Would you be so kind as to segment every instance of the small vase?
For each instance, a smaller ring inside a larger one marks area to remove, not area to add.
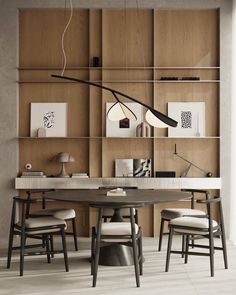
[[[139,124],[136,128],[136,136],[139,137],[149,137],[151,136],[151,132],[150,127],[146,122],[143,122]]]

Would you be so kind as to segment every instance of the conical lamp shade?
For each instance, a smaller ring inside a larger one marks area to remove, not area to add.
[[[159,119],[149,110],[148,109],[145,115],[146,121],[152,126],[158,128],[165,128],[169,127],[168,125]]]
[[[108,119],[112,121],[117,121],[121,120],[125,118],[127,118],[131,120],[136,121],[137,119],[136,115],[124,104],[120,102],[116,102],[114,105],[113,104],[109,110],[108,109],[107,115]]]

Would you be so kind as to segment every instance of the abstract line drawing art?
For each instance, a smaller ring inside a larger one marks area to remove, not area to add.
[[[67,137],[67,103],[31,103],[31,110],[30,133],[30,137],[36,137],[39,129],[44,128],[46,133],[46,137]]]

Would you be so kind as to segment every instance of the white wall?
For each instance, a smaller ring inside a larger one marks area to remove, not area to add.
[[[231,196],[231,200],[230,225],[231,223],[230,232],[230,237],[234,244],[236,244],[236,193],[235,189],[236,171],[236,116],[232,115],[231,118],[231,127],[232,125],[231,132]],[[233,43],[232,50],[232,63],[233,67],[232,72],[232,95],[231,99],[232,105],[231,110],[232,114],[234,114],[236,114],[236,82],[235,84],[236,78],[236,0],[234,0],[233,3],[233,20],[232,45]]]
[[[16,193],[14,190],[13,180],[18,170],[18,144],[17,140],[18,120],[18,95],[17,91],[18,87],[16,82],[17,78],[17,72],[16,68],[18,63],[17,50],[18,26],[18,8],[47,8],[51,7],[60,8],[64,8],[65,4],[65,0],[0,0],[0,105],[0,199],[0,239],[5,243],[8,235],[11,203],[12,196]],[[170,0],[139,0],[139,6],[147,8],[172,8],[197,9],[220,8],[220,36],[221,82],[221,120],[220,124],[221,140],[220,155],[221,153],[221,174],[223,181],[223,185],[221,193],[223,197],[224,203],[226,227],[229,235],[230,229],[230,170],[231,156],[230,152],[231,142],[231,118],[230,114],[231,108],[231,44],[232,0]],[[73,0],[74,7],[83,8],[124,8],[125,0]],[[127,7],[136,7],[136,0],[127,0]]]

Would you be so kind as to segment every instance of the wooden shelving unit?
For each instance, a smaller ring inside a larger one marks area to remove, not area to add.
[[[64,75],[97,82],[132,96],[162,112],[167,113],[167,102],[198,101],[205,102],[206,110],[205,124],[206,128],[206,136],[197,138],[180,138],[168,137],[167,130],[152,129],[151,138],[134,138],[106,137],[106,117],[105,110],[106,102],[114,101],[110,93],[94,87],[73,82],[56,80],[50,74],[60,74],[62,66],[61,38],[69,13],[58,9],[21,9],[19,16],[19,137],[19,172],[23,172],[25,163],[30,162],[35,170],[42,170],[48,175],[58,174],[59,166],[51,160],[54,155],[62,151],[67,151],[75,157],[76,162],[68,165],[68,172],[87,172],[91,178],[114,178],[114,160],[118,158],[152,158],[152,172],[159,170],[175,170],[178,178],[186,167],[186,163],[173,155],[175,143],[177,144],[178,152],[207,171],[211,171],[214,177],[219,178],[219,148],[220,144],[219,123],[219,101],[220,73],[219,50],[219,10],[162,10],[140,9],[138,14],[135,9],[121,10],[110,9],[98,10],[75,10],[72,22],[65,37],[65,48],[67,55],[67,67]],[[64,138],[30,138],[30,102],[68,102],[68,136]],[[161,206],[146,206],[140,212],[140,221],[146,236],[158,234],[158,214]],[[79,208],[84,224],[79,224],[80,234],[87,235],[93,219],[87,210]],[[199,76],[201,80],[193,81],[182,80],[172,81],[160,81],[161,76],[175,76],[179,78],[191,76]],[[99,56],[101,67],[91,67],[93,56]],[[203,177],[194,168],[189,171],[189,177]],[[85,225],[89,220],[90,224]]]

